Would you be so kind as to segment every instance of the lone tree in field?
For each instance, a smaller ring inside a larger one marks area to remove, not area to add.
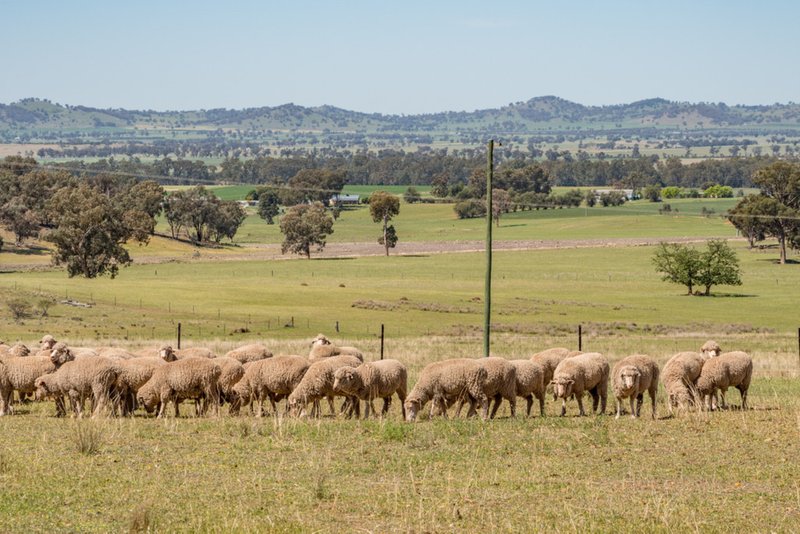
[[[278,216],[280,200],[278,194],[274,189],[269,188],[266,188],[258,190],[258,213],[261,218],[265,220],[267,224],[274,224],[274,218]]]
[[[735,253],[724,240],[710,240],[707,244],[707,249],[703,252],[687,245],[660,243],[653,258],[653,262],[657,272],[662,274],[662,280],[687,286],[687,295],[710,295],[712,285],[741,285],[740,270],[738,259]],[[696,286],[704,287],[703,293],[693,291]]]
[[[280,229],[284,236],[284,240],[281,246],[282,254],[288,252],[305,255],[309,260],[312,247],[315,247],[317,251],[322,251],[326,243],[325,238],[333,232],[333,219],[326,211],[321,202],[315,202],[311,204],[300,204],[289,208],[280,220]]]
[[[374,191],[370,197],[369,201],[370,209],[370,213],[374,222],[383,222],[382,234],[377,241],[384,246],[386,255],[389,256],[389,249],[395,247],[397,242],[397,236],[393,226],[389,226],[389,222],[395,215],[399,214],[400,202],[398,197],[389,193],[382,191]]]
[[[493,189],[492,194],[492,216],[498,228],[500,225],[500,219],[503,214],[508,212],[511,206],[511,201],[509,193],[502,189]]]

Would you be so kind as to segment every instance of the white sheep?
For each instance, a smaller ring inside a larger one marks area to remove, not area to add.
[[[230,403],[233,401],[233,387],[240,381],[244,374],[244,368],[241,362],[236,359],[228,357],[213,358],[212,363],[220,368],[220,375],[218,382],[220,400]]]
[[[13,345],[0,345],[0,358],[8,356],[15,357],[24,357],[28,356],[32,353],[29,348],[21,342],[18,342]]]
[[[708,340],[703,344],[701,348],[701,352],[706,358],[710,358],[719,356],[722,352],[720,345],[716,341]]]
[[[137,358],[137,355],[125,349],[118,347],[101,347],[94,349],[98,356],[108,357],[114,359],[130,359]]]
[[[272,352],[268,350],[266,346],[262,344],[248,344],[234,349],[225,354],[225,357],[236,359],[243,364],[249,362],[270,358],[273,356]]]
[[[55,372],[41,376],[36,379],[36,397],[40,399],[53,395],[58,403],[58,397],[64,396],[68,397],[74,412],[78,417],[82,417],[84,401],[88,398],[92,398],[92,417],[104,414],[110,405],[111,391],[116,382],[117,376],[116,361],[103,357],[81,358],[69,361],[60,366]]]
[[[166,364],[166,362],[160,358],[156,357],[137,357],[137,358],[121,360],[116,361],[117,375],[117,380],[115,385],[117,393],[117,400],[120,404],[122,416],[132,414],[135,408],[136,395],[141,387],[150,380],[156,368]]]
[[[622,401],[625,397],[630,399],[631,416],[635,418],[640,416],[640,412],[643,401],[643,395],[646,390],[651,400],[651,418],[656,419],[656,397],[658,388],[659,368],[656,362],[648,356],[642,355],[633,355],[625,358],[616,363],[612,370],[612,388],[614,392],[616,401],[616,418],[620,418]],[[637,403],[634,408],[634,399]]]
[[[428,401],[432,402],[430,417],[439,412],[446,418],[448,401],[467,400],[472,404],[478,403],[483,420],[488,417],[488,400],[484,388],[487,377],[487,370],[476,360],[463,358],[446,360],[427,365],[421,372],[418,381],[406,398],[405,404],[407,421],[414,421],[419,413]]]
[[[18,391],[22,395],[33,394],[36,390],[36,379],[40,376],[55,372],[62,364],[75,359],[73,353],[61,343],[58,351],[53,350],[49,356],[39,355],[22,357],[6,356],[0,359],[0,416],[12,413],[11,401],[14,390]]]
[[[309,354],[309,361],[314,362],[323,359],[341,355],[348,355],[356,357],[363,362],[364,360],[363,353],[358,349],[354,347],[344,346],[334,346],[327,337],[322,334],[319,334],[311,343],[311,350]]]
[[[158,418],[164,415],[166,405],[172,400],[175,410],[175,416],[179,418],[179,404],[182,400],[195,399],[196,413],[199,415],[206,412],[208,403],[211,403],[214,413],[218,415],[219,399],[219,392],[218,381],[221,374],[221,368],[213,363],[210,359],[204,358],[191,357],[171,362],[157,368],[149,381],[140,388],[137,394],[137,400],[150,414],[158,407]],[[202,410],[198,403],[201,399],[205,402]]]
[[[516,369],[507,359],[496,357],[487,357],[476,360],[487,372],[487,377],[484,384],[484,391],[490,403],[494,400],[494,404],[491,410],[490,419],[494,418],[503,399],[509,400],[511,417],[516,416]],[[456,416],[459,416],[465,399],[461,398],[457,400]],[[470,403],[470,408],[468,412],[468,417],[475,415],[474,403]]]
[[[396,393],[400,400],[403,420],[407,416],[404,405],[407,391],[407,369],[400,361],[392,359],[388,359],[368,363],[364,363],[355,368],[347,367],[341,367],[335,371],[334,390],[342,392],[365,402],[365,418],[369,418],[370,410],[375,413],[373,401],[376,397],[384,400],[381,416],[385,416],[390,408],[392,396]]]
[[[310,362],[304,357],[293,355],[283,355],[244,364],[245,372],[241,380],[233,387],[233,391],[235,400],[232,404],[232,413],[235,413],[240,405],[256,402],[256,416],[261,417],[263,413],[263,401],[269,398],[273,412],[277,416],[277,402],[284,398],[288,397],[301,381],[310,366]],[[289,406],[287,401],[286,411],[288,412]]]
[[[539,402],[540,416],[545,416],[544,405],[546,389],[547,384],[544,380],[545,374],[544,366],[540,363],[526,359],[509,360],[509,362],[516,369],[516,395],[527,400],[527,416],[530,417],[534,396]]]
[[[340,355],[324,359],[311,364],[301,381],[289,396],[288,402],[291,413],[302,417],[306,415],[305,408],[310,401],[314,404],[311,415],[317,417],[321,417],[321,411],[319,407],[319,401],[323,398],[327,398],[332,414],[335,413],[333,402],[334,397],[340,394],[335,391],[333,386],[335,381],[334,374],[337,369],[345,366],[356,367],[363,363],[356,357],[348,355]]]
[[[711,359],[700,352],[681,352],[672,356],[663,367],[660,374],[661,381],[667,394],[669,410],[671,414],[676,406],[682,408],[694,404],[696,397],[696,382],[706,361]]]
[[[552,379],[554,371],[561,361],[568,357],[579,355],[581,351],[572,351],[569,349],[561,347],[557,347],[544,350],[531,356],[530,360],[539,364],[542,366],[544,374],[543,378],[545,386],[549,385]]]
[[[708,359],[704,364],[696,383],[697,392],[703,397],[705,409],[713,410],[712,401],[719,389],[721,400],[720,408],[726,409],[725,394],[729,387],[734,387],[740,390],[743,411],[747,409],[747,395],[752,376],[753,368],[752,358],[746,352],[735,351],[720,354],[716,357]]]
[[[211,359],[216,358],[216,355],[210,349],[202,347],[192,347],[181,349],[174,349],[168,345],[164,345],[159,350],[159,357],[168,362],[193,357]]]
[[[601,353],[585,353],[577,356],[566,358],[559,363],[554,372],[552,382],[555,398],[562,398],[561,417],[566,414],[566,400],[574,396],[578,403],[580,416],[585,415],[582,399],[584,392],[588,391],[591,395],[593,400],[593,412],[597,412],[599,400],[601,414],[605,412],[607,401],[607,394],[609,374],[609,364],[606,358]]]

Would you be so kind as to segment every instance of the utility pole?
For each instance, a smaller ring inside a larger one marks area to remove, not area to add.
[[[492,191],[493,169],[493,158],[494,140],[489,140],[488,145],[487,168],[487,188],[486,195],[487,209],[486,220],[487,224],[486,245],[486,268],[485,291],[484,332],[484,357],[489,357],[490,353],[491,304],[492,259]]]

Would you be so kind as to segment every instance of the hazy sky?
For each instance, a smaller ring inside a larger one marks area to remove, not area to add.
[[[749,1],[509,1],[308,1],[304,0],[264,1],[70,1],[0,0],[0,103],[34,96],[65,104],[161,110],[274,106],[290,102],[306,106],[328,104],[357,111],[407,114],[488,108],[550,94],[585,104],[617,104],[654,97],[683,101],[705,101],[750,104],[799,101],[800,2],[771,0]]]

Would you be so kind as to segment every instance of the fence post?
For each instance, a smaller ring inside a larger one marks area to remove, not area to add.
[[[580,323],[578,326],[578,351],[582,351],[582,326]]]
[[[178,322],[177,327],[177,349],[180,350],[181,346],[181,324],[182,323]]]
[[[339,329],[339,323],[338,319],[335,323],[335,330],[338,334],[340,330]]]
[[[381,324],[381,333],[380,354],[380,359],[383,360],[384,356],[384,347],[385,333],[385,329],[384,324]]]
[[[798,328],[798,361],[800,365],[800,328]]]

